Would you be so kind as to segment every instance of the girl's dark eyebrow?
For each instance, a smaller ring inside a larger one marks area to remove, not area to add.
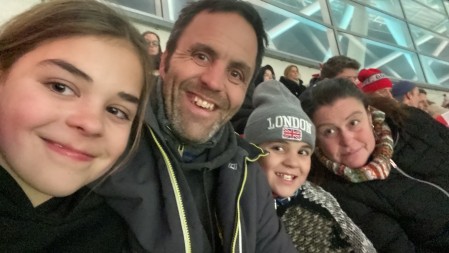
[[[93,79],[87,74],[72,64],[66,61],[59,59],[49,59],[42,61],[38,64],[41,65],[55,65],[74,75],[79,77],[89,82],[93,82]]]
[[[129,102],[136,104],[138,104],[140,100],[139,99],[139,98],[135,96],[128,93],[123,92],[119,92],[118,95],[121,98]]]
[[[72,64],[66,61],[59,59],[48,59],[43,61],[42,61],[38,64],[41,65],[54,65],[59,67],[70,73],[87,81],[88,82],[93,82],[93,79],[87,74]],[[127,101],[136,104],[140,103],[139,102],[139,98],[135,96],[128,93],[123,92],[119,92],[118,95],[121,98]]]

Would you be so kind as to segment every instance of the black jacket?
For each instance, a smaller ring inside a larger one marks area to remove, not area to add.
[[[124,252],[127,246],[126,242],[127,234],[126,224],[100,197],[85,187],[68,197],[53,198],[34,208],[30,201],[21,188],[5,170],[0,167],[0,252],[71,252],[75,253],[84,252],[102,252],[107,253],[118,252]]]
[[[210,170],[217,172],[213,189],[213,194],[208,207],[213,207],[212,222],[219,232],[223,252],[297,252],[276,215],[270,189],[264,175],[256,161],[260,154],[261,150],[241,139],[233,132],[230,122],[224,127],[230,141],[226,145],[226,149],[207,161],[203,162],[192,161],[191,165],[181,163],[177,151],[166,132],[161,130],[152,108],[149,108],[146,120],[147,124],[136,155],[127,165],[126,168],[113,175],[97,191],[106,196],[110,205],[126,219],[138,242],[148,252],[211,252],[214,243],[207,242],[208,235],[202,224],[203,217],[198,213],[205,213],[198,205],[198,194],[193,194],[192,191],[198,192],[201,188],[191,189],[192,178],[186,178],[186,170],[202,167],[205,177]],[[217,146],[210,147],[209,154],[214,153]],[[156,97],[160,92],[152,92]],[[224,161],[223,156],[230,156]],[[158,105],[153,102],[153,108]]]
[[[306,90],[306,88],[303,84],[303,81],[301,80],[300,79],[299,84],[291,80],[286,78],[283,76],[281,76],[279,81],[285,85],[297,98]]]
[[[371,241],[379,252],[402,252],[406,253],[415,252],[447,252],[449,248],[449,196],[433,186],[408,178],[396,169],[392,168],[389,177],[384,180],[378,180],[359,183],[353,183],[346,181],[330,172],[314,157],[312,164],[312,171],[315,176],[321,172],[325,176],[321,185],[326,190],[332,193],[339,202],[342,208],[362,230]],[[391,119],[387,118],[387,122],[392,129],[395,142],[393,160],[400,169],[412,177],[418,179],[438,185],[447,192],[449,191],[449,130],[419,109],[408,107],[409,116],[403,128],[399,128]]]

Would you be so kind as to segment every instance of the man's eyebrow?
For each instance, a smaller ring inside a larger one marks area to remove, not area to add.
[[[197,43],[192,46],[193,50],[200,50],[205,52],[211,56],[212,58],[216,58],[218,55],[216,51],[214,49],[207,45],[202,43]],[[242,61],[232,61],[230,65],[230,67],[240,69],[247,74],[250,73],[251,69],[251,67],[246,63]]]
[[[195,43],[192,47],[192,51],[203,51],[210,55],[212,58],[216,58],[218,55],[216,51],[213,48],[206,44],[200,43]]]
[[[48,59],[43,61],[42,61],[38,64],[41,65],[55,65],[65,70],[70,73],[83,79],[89,82],[93,82],[92,78],[87,74],[72,64],[66,61],[59,59]]]
[[[118,95],[121,98],[129,102],[136,104],[138,104],[140,100],[139,98],[135,96],[128,93],[123,92],[119,92]]]

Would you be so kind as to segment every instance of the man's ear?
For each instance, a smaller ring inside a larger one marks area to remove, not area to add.
[[[168,55],[167,50],[166,51],[165,50],[161,56],[160,64],[159,69],[159,73],[162,79],[164,79],[167,67],[168,67],[167,62],[168,59],[167,58]]]

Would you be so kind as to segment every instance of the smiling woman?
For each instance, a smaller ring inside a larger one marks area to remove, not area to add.
[[[150,65],[143,39],[134,27],[108,7],[95,1],[64,0],[39,4],[8,22],[1,30],[0,39],[0,123],[0,172],[0,252],[52,251],[57,252],[121,252],[126,244],[127,229],[123,222],[105,203],[100,197],[88,190],[85,186],[104,175],[126,158],[137,144],[149,88],[149,78],[146,73]]]
[[[449,130],[419,109],[399,104],[391,98],[375,96],[367,97],[348,79],[328,79],[318,83],[302,100],[302,106],[317,128],[317,149],[312,158],[311,181],[318,183],[336,197],[342,208],[367,236],[379,252],[445,252],[449,247],[449,173],[447,169],[449,165]]]

